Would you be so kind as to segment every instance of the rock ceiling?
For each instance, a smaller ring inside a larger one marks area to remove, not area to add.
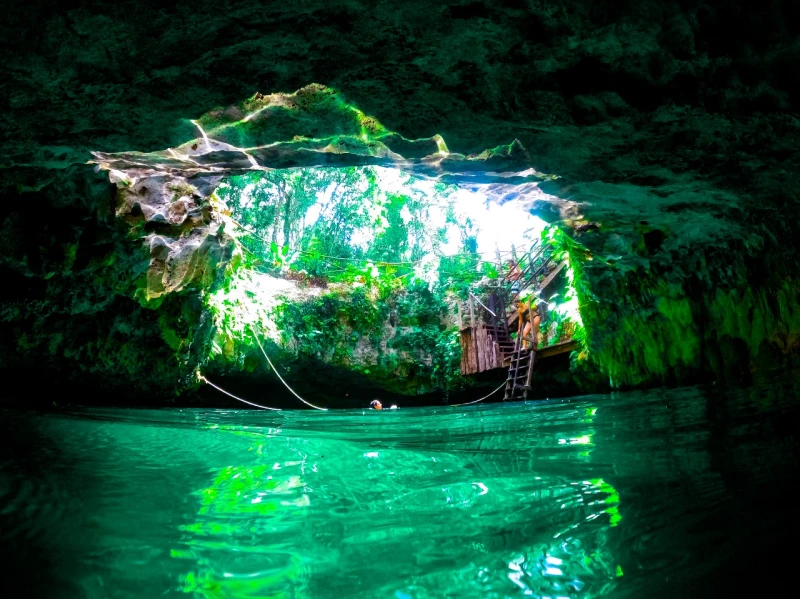
[[[42,188],[62,169],[90,161],[92,152],[156,152],[183,146],[198,137],[197,118],[236,118],[220,113],[257,93],[286,95],[315,82],[339,91],[360,114],[375,116],[386,130],[399,134],[393,141],[422,140],[412,151],[427,156],[440,135],[452,156],[472,156],[519,141],[535,171],[559,176],[538,188],[581,208],[581,216],[611,226],[646,221],[689,243],[713,243],[720,234],[742,237],[741,222],[768,219],[797,206],[798,116],[800,10],[792,3],[638,2],[506,0],[502,2],[309,2],[260,4],[225,0],[161,3],[125,0],[113,3],[67,3],[31,2],[8,9],[3,32],[2,95],[4,101],[0,153],[4,184],[21,190]],[[296,141],[295,135],[315,140],[329,124],[313,120],[272,120],[260,134],[264,143]],[[370,156],[373,163],[404,152],[384,142],[384,156]],[[273,146],[261,159],[278,163],[285,155]],[[552,207],[537,201],[534,206],[545,216]]]

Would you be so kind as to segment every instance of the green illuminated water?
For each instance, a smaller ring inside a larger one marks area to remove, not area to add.
[[[206,599],[272,597],[298,598],[559,597],[707,596],[722,584],[735,584],[742,591],[779,581],[793,558],[781,549],[797,537],[797,520],[791,488],[798,471],[798,378],[784,376],[738,391],[691,388],[584,397],[555,402],[386,411],[280,412],[201,410],[55,409],[47,412],[0,410],[0,533],[6,582],[26,590],[17,596],[109,598],[196,597]]]

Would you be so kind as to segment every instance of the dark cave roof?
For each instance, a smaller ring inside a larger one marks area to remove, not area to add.
[[[506,0],[499,2],[442,1],[314,2],[255,3],[218,0],[166,3],[141,1],[55,2],[34,0],[6,7],[2,34],[0,150],[6,183],[42,184],[48,170],[88,161],[90,151],[159,150],[182,143],[195,135],[190,121],[218,106],[229,106],[256,93],[292,92],[314,81],[342,91],[350,102],[409,140],[443,135],[451,151],[469,154],[520,139],[539,171],[562,176],[566,194],[603,196],[598,183],[622,184],[643,189],[639,202],[655,201],[689,185],[793,201],[798,152],[800,84],[800,6],[793,2],[627,2]],[[587,192],[574,184],[593,184]]]

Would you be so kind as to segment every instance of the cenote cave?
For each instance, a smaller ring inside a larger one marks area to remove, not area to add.
[[[790,593],[799,516],[794,505],[800,419],[800,262],[797,254],[800,165],[800,10],[793,2],[596,2],[588,0],[254,2],[32,1],[7,7],[2,37],[0,147],[0,556],[9,596],[59,598],[539,598],[781,596]]]

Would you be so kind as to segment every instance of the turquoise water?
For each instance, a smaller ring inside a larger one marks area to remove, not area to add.
[[[796,544],[797,520],[793,485],[798,472],[798,381],[787,375],[740,391],[697,387],[581,397],[562,401],[389,411],[279,412],[190,409],[149,410],[56,408],[42,412],[6,408],[0,411],[0,540],[6,583],[25,589],[16,596],[110,598],[384,597],[397,599],[439,597],[639,597],[706,596],[730,583],[743,592],[791,582],[792,554],[780,547]]]

